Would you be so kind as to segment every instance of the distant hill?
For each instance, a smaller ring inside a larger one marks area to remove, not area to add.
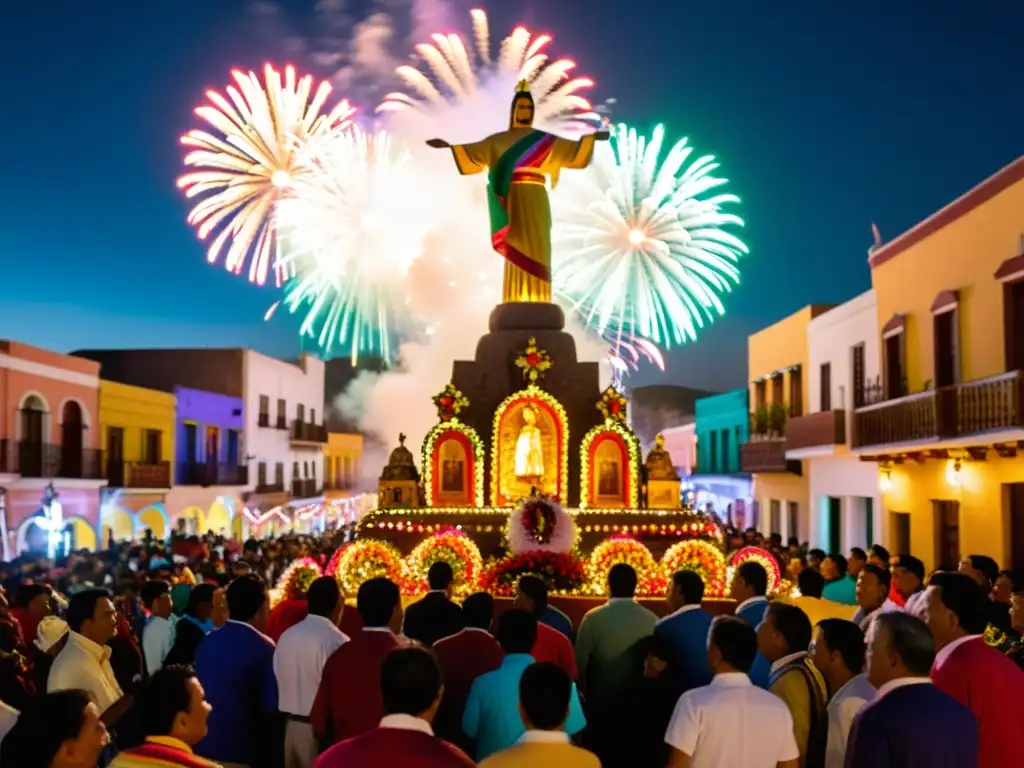
[[[644,447],[652,445],[656,435],[664,429],[692,422],[694,418],[696,400],[719,393],[686,387],[670,385],[654,385],[634,388],[629,391],[631,422],[634,429]]]

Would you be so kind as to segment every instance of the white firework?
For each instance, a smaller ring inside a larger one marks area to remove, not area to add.
[[[489,101],[496,92],[510,106],[513,87],[518,80],[528,80],[535,103],[535,122],[539,128],[573,133],[584,124],[598,120],[589,101],[580,93],[594,84],[589,78],[571,76],[576,64],[567,58],[552,60],[545,51],[552,38],[547,35],[534,36],[525,27],[519,26],[501,42],[498,56],[492,59],[489,23],[485,12],[479,9],[471,11],[474,34],[472,45],[468,46],[461,36],[453,33],[432,35],[433,44],[419,44],[415,49],[426,68],[424,72],[411,65],[398,66],[397,73],[411,93],[394,92],[387,94],[377,111],[398,112],[409,110],[433,114],[440,110],[477,100],[482,93]],[[496,79],[505,88],[494,88]]]
[[[296,172],[296,158],[304,143],[345,127],[355,112],[345,99],[328,111],[323,111],[332,89],[328,82],[321,82],[314,92],[312,76],[297,78],[294,67],[286,67],[283,78],[277,70],[267,64],[262,84],[255,73],[231,72],[236,85],[227,87],[227,98],[213,90],[205,94],[211,103],[197,108],[194,113],[215,128],[215,133],[194,129],[181,138],[181,144],[192,148],[183,163],[192,170],[180,177],[177,183],[189,199],[201,197],[188,216],[189,223],[197,227],[198,236],[204,240],[217,231],[206,255],[210,263],[216,262],[228,241],[225,263],[228,270],[239,275],[249,261],[249,281],[264,284],[274,256],[273,216],[275,207]],[[278,280],[282,276],[275,264]]]
[[[747,246],[727,229],[744,226],[742,219],[724,209],[740,201],[735,195],[718,191],[728,181],[714,175],[719,166],[711,156],[703,156],[687,164],[692,151],[684,139],[675,144],[661,162],[665,131],[658,125],[650,139],[621,124],[613,130],[611,141],[597,147],[593,161],[586,171],[566,175],[552,193],[553,227],[552,235],[554,292],[576,311],[589,328],[611,340],[641,338],[668,346],[695,340],[700,328],[725,312],[721,296],[739,282],[738,260],[748,252]]]
[[[332,136],[310,143],[300,157],[299,170],[289,186],[289,194],[278,203],[276,217],[282,264],[291,276],[283,301],[291,312],[305,311],[301,333],[316,336],[318,344],[328,352],[336,342],[349,349],[354,359],[362,352],[371,352],[387,359],[392,358],[391,340],[407,331],[410,320],[405,280],[411,266],[420,255],[432,222],[422,200],[421,183],[406,146],[385,132],[369,134],[353,126]]]

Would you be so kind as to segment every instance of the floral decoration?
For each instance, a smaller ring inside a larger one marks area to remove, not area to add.
[[[729,558],[729,564],[734,570],[744,563],[750,561],[757,562],[765,568],[768,576],[768,592],[773,595],[779,591],[782,581],[781,569],[777,560],[768,550],[759,547],[749,546],[738,550]]]
[[[661,570],[667,581],[673,574],[681,570],[691,570],[700,574],[705,584],[705,595],[709,597],[724,597],[726,593],[727,577],[726,559],[720,549],[713,543],[701,540],[685,540],[672,545],[665,553],[661,561]]]
[[[523,377],[531,383],[536,383],[551,368],[553,363],[547,351],[538,347],[535,337],[530,337],[526,348],[523,352],[515,361],[516,366],[522,370]]]
[[[303,599],[313,581],[323,575],[323,570],[317,561],[311,557],[302,557],[292,562],[281,575],[274,587],[281,592],[284,599],[289,600]]]
[[[438,416],[441,421],[446,421],[456,416],[463,410],[469,406],[469,400],[464,396],[462,392],[449,382],[442,391],[433,396],[433,401],[437,409]]]
[[[664,595],[667,584],[667,580],[649,549],[630,535],[619,534],[611,537],[598,544],[592,552],[587,563],[588,587],[591,593],[597,595],[607,595],[607,581],[608,573],[614,565],[624,563],[632,567],[638,576],[637,595],[647,597]]]
[[[428,589],[427,576],[430,567],[437,562],[446,562],[451,566],[455,576],[455,593],[461,595],[469,595],[476,591],[483,568],[483,561],[477,545],[462,531],[448,526],[428,537],[418,544],[406,560],[406,570],[408,577],[406,592],[415,594],[424,592]]]
[[[368,538],[355,540],[345,545],[337,551],[328,564],[327,573],[334,576],[346,595],[355,595],[362,584],[372,578],[385,577],[402,586],[404,575],[402,556],[394,545],[385,541]]]
[[[510,551],[515,555],[537,551],[567,553],[573,550],[578,540],[578,529],[571,515],[555,500],[540,496],[531,496],[523,501],[509,516],[506,534]]]
[[[627,418],[627,398],[612,385],[605,389],[596,405],[597,409],[601,412],[605,419],[619,423],[625,423]]]
[[[551,592],[563,594],[580,594],[587,580],[585,564],[581,559],[571,554],[546,551],[532,551],[490,562],[479,581],[479,589],[496,596],[511,596],[520,577],[527,574],[535,575],[544,580]]]

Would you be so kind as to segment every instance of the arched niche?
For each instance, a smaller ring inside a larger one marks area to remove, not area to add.
[[[475,430],[454,418],[434,426],[425,438],[422,465],[425,469],[424,487],[426,506],[431,507],[455,507],[484,506],[483,483],[484,461],[483,445]]]
[[[594,508],[638,508],[639,502],[640,447],[634,434],[626,428],[611,420],[594,428],[585,435],[581,445],[581,485],[583,506]]]
[[[491,501],[492,506],[511,506],[530,493],[535,488],[540,493],[558,498],[563,505],[567,503],[568,436],[569,428],[565,410],[555,398],[533,384],[505,399],[496,410],[493,423]]]
[[[166,539],[170,531],[170,521],[163,503],[157,503],[146,507],[137,514],[137,534],[141,538],[147,529],[152,531],[153,539],[160,540]]]

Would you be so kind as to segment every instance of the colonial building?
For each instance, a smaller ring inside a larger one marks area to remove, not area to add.
[[[96,547],[99,522],[100,490],[107,482],[99,448],[99,365],[13,341],[0,340],[0,513],[0,536],[5,560],[26,549],[42,552]]]
[[[167,504],[175,511],[175,524],[178,531],[185,534],[201,533],[211,530],[241,538],[244,526],[242,497],[248,488],[249,473],[245,440],[245,411],[243,398],[179,386],[173,389],[177,404],[175,427],[177,449],[174,485]]]
[[[322,501],[323,447],[327,441],[324,417],[324,363],[305,353],[297,362],[285,362],[248,349],[156,349],[150,350],[82,351],[74,354],[102,363],[106,378],[173,393],[175,387],[186,387],[242,400],[243,421],[236,456],[231,457],[231,428],[221,436],[218,424],[216,451],[218,475],[197,478],[211,480],[210,487],[235,487],[231,481],[241,479],[241,472],[226,468],[232,459],[247,470],[240,510],[227,494],[215,497],[216,509],[209,509],[201,527],[192,516],[196,529],[211,528],[235,535],[266,532],[261,526],[290,517],[295,508]],[[203,466],[213,466],[212,459]],[[230,527],[223,525],[226,517]]]
[[[743,471],[740,459],[740,446],[749,441],[750,416],[748,389],[740,389],[699,399],[695,402],[697,450],[695,471],[690,479],[696,508],[705,512],[709,504],[720,517],[742,528],[756,525],[750,506],[752,498],[752,484],[750,475]]]
[[[1024,349],[1024,158],[1020,158],[897,238],[873,249],[869,256],[880,331],[881,382],[854,413],[853,450],[863,458],[877,462],[882,482],[883,528],[890,550],[914,552],[930,567],[955,565],[966,554],[988,554],[1005,567],[1024,567],[1024,463],[1018,453],[1024,439],[1023,391]]]
[[[176,396],[168,393],[101,379],[99,394],[99,440],[103,454],[107,487],[104,491],[101,507],[101,533],[103,542],[127,540],[143,536],[148,529],[156,539],[164,539],[170,531],[170,518],[166,507],[167,495],[171,487],[174,470],[175,421]]]
[[[865,405],[878,383],[878,323],[874,290],[870,290],[810,320],[807,327],[809,357],[805,415],[790,417],[785,429],[785,455],[787,460],[802,461],[809,486],[809,540],[812,546],[831,552],[846,552],[852,546],[866,547],[885,538],[881,531],[881,497],[876,463],[862,461],[850,451],[854,410]]]
[[[793,536],[804,542],[809,534],[808,515],[808,486],[801,461],[786,459],[785,439],[788,420],[805,414],[808,358],[807,326],[811,320],[829,309],[833,305],[810,305],[748,338],[749,395],[752,409],[749,440],[740,446],[741,471],[753,475],[753,494],[757,509],[758,527],[764,532],[781,534],[784,540]]]

